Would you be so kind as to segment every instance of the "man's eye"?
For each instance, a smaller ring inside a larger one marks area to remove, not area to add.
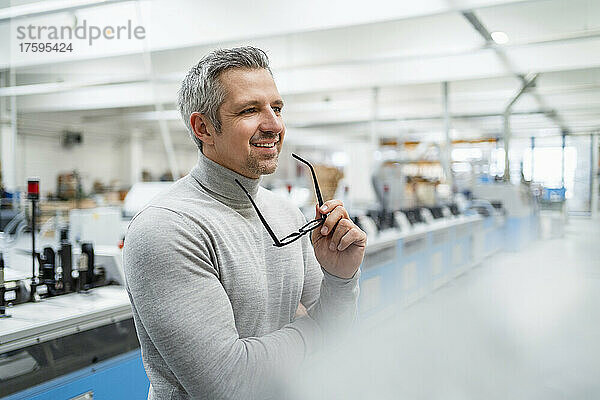
[[[278,114],[282,112],[282,107],[276,106],[271,108],[275,111],[274,112]]]
[[[254,108],[250,108],[242,111],[240,114],[248,114],[252,113],[256,111],[256,108],[252,107]]]

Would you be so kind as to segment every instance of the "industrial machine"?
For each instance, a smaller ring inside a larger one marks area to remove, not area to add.
[[[27,229],[31,234],[30,243],[21,226],[17,239],[11,238],[10,232],[4,232],[2,239],[4,252],[0,252],[0,398],[7,399],[54,398],[76,398],[83,395],[93,398],[94,393],[106,390],[105,379],[123,383],[122,387],[111,388],[107,398],[134,398],[147,393],[148,380],[141,364],[138,341],[133,323],[128,296],[123,286],[124,281],[120,250],[117,246],[98,246],[89,241],[71,241],[68,226],[62,226],[53,242],[41,244],[34,217],[39,199],[39,181],[31,179],[28,183],[28,200],[31,205],[31,217]],[[74,218],[75,223],[81,225],[81,219]]]

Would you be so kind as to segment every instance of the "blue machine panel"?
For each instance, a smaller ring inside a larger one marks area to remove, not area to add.
[[[149,386],[149,382],[143,367],[139,349],[130,352],[99,363],[87,368],[77,371],[3,398],[3,400],[54,400],[71,399],[89,392],[95,400],[134,399],[143,399],[147,397]]]

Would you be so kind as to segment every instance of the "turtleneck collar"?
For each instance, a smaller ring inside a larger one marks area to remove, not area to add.
[[[229,200],[233,200],[237,202],[249,203],[247,196],[234,180],[237,178],[250,194],[255,198],[262,178],[256,179],[248,178],[233,171],[213,161],[207,157],[199,150],[197,165],[191,170],[190,174],[206,189]]]

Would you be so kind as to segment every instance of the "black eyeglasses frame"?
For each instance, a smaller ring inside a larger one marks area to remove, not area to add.
[[[257,206],[254,200],[250,194],[237,178],[235,181],[242,189],[249,199],[263,225],[273,240],[275,247],[282,247],[292,243],[299,239],[306,234],[319,227],[325,222],[326,217],[324,214],[319,218],[310,221],[301,227],[297,231],[290,234],[279,240]],[[323,204],[323,201],[321,193],[313,166],[307,161],[292,152],[292,157],[303,163],[309,167],[313,180],[316,196],[320,208]]]

